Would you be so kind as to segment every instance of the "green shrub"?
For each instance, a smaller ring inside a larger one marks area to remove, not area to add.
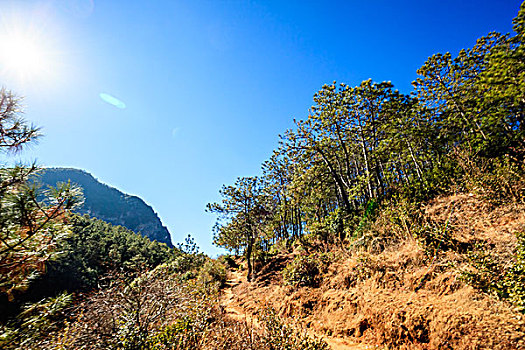
[[[342,209],[338,208],[332,212],[318,220],[308,223],[307,227],[307,231],[311,233],[311,237],[319,240],[325,243],[335,243],[333,242],[344,240],[348,231],[344,229],[350,226],[347,215],[343,213]]]
[[[419,242],[424,249],[427,255],[431,256],[437,254],[440,250],[443,251],[448,250],[454,247],[454,241],[449,232],[447,225],[442,226],[428,223],[414,230],[413,234],[415,239]]]
[[[199,272],[199,280],[205,284],[209,284],[218,283],[220,287],[225,284],[227,277],[227,272],[226,265],[218,260],[209,259],[204,263]]]
[[[309,255],[303,251],[292,260],[283,270],[283,278],[286,283],[295,287],[302,286],[317,286],[320,278],[320,274],[328,265],[332,257],[330,253],[313,253]]]
[[[475,288],[481,290],[486,293],[502,299],[508,297],[508,294],[505,289],[503,283],[506,277],[507,271],[500,257],[492,252],[489,248],[482,244],[478,244],[473,251],[469,252],[467,255],[470,265],[470,269],[461,272],[461,279]]]
[[[517,234],[518,242],[514,260],[509,262],[507,259],[503,259],[483,246],[478,246],[478,249],[468,254],[470,264],[472,269],[462,272],[460,277],[466,282],[476,288],[501,299],[505,299],[512,303],[520,312],[525,312],[525,233],[521,232]]]
[[[29,349],[34,348],[44,340],[49,334],[58,330],[62,326],[66,319],[66,311],[73,301],[73,295],[64,293],[56,297],[47,298],[35,303],[26,305],[16,319],[11,321],[8,325],[0,325],[0,349]]]
[[[235,260],[232,255],[227,254],[219,257],[218,260],[227,266],[232,269],[238,269],[240,266]]]
[[[148,339],[145,348],[145,349],[152,350],[185,349],[197,349],[201,339],[203,337],[204,331],[196,326],[195,321],[187,317],[186,318],[177,320],[176,322],[165,327]]]
[[[270,246],[269,254],[272,256],[275,256],[280,254],[284,254],[289,252],[289,246],[291,242],[289,239],[282,239]]]
[[[507,156],[506,157],[494,159],[479,159],[471,171],[466,177],[467,185],[468,190],[478,194],[483,198],[494,204],[499,205],[510,202],[524,202],[525,198],[525,176],[523,166]]]
[[[299,330],[284,323],[281,318],[277,315],[273,309],[266,309],[261,316],[261,320],[264,326],[265,333],[262,338],[262,348],[270,350],[328,350],[329,348],[327,343],[320,339],[309,337],[306,333]]]

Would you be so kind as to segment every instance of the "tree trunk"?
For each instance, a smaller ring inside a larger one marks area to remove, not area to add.
[[[253,241],[253,236],[252,234],[251,236],[248,240],[248,243],[246,251],[246,255],[248,271],[247,280],[249,283],[252,279],[253,268],[252,261]]]
[[[348,196],[344,187],[344,184],[341,179],[338,175],[329,159],[326,156],[322,150],[318,146],[314,149],[320,154],[328,168],[335,182],[336,188],[340,195],[343,202],[344,209],[347,214],[350,214],[351,212],[350,204]]]

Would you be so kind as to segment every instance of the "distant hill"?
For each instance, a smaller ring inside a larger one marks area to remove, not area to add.
[[[80,214],[87,214],[92,217],[94,217],[115,225],[120,225],[151,239],[172,246],[169,232],[165,226],[163,226],[158,216],[151,207],[144,202],[141,198],[123,193],[117,189],[101,183],[90,174],[82,170],[70,168],[45,168],[39,173],[38,180],[44,185],[54,186],[59,182],[66,182],[69,180],[83,189],[85,199],[83,205],[75,211]]]

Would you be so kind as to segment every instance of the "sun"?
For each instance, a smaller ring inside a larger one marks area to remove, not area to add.
[[[25,7],[17,8],[7,6],[0,10],[0,83],[23,88],[41,86],[48,86],[58,78],[57,74],[63,62],[64,57],[58,50],[61,37],[56,19],[47,8],[29,8]]]
[[[45,43],[39,35],[27,33],[11,33],[0,36],[0,69],[2,73],[13,77],[25,82],[36,79],[44,78],[52,74],[53,66],[51,58],[52,54],[49,48],[45,46]]]

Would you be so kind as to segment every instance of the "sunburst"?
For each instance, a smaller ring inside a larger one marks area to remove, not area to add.
[[[19,21],[11,20],[6,22],[4,17],[0,35],[0,72],[1,76],[10,80],[14,79],[21,84],[32,83],[46,79],[52,79],[56,72],[57,56],[49,36],[42,28]]]

